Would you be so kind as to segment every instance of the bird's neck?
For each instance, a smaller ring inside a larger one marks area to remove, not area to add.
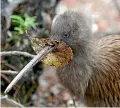
[[[90,54],[91,50],[92,51],[91,47],[90,42],[89,40],[84,40],[81,42],[79,42],[79,44],[74,46],[73,52],[74,54],[74,60],[77,62],[81,62],[81,60],[83,64],[84,63],[88,62],[88,61]]]
[[[88,82],[90,78],[91,74],[91,70],[89,64],[88,55],[87,57],[88,53],[87,52],[89,48],[86,46],[86,48],[84,48],[85,46],[83,47],[80,46],[82,45],[78,45],[78,47],[77,45],[75,50],[74,48],[74,59],[67,65],[63,67],[58,69],[58,73],[60,78],[63,82],[64,85],[72,91],[73,91],[74,94],[80,93],[82,97],[83,95],[84,97],[84,93],[88,84]],[[77,89],[72,89],[75,88]]]

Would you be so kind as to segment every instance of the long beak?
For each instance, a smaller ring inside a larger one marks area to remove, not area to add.
[[[19,80],[21,79],[24,74],[28,71],[36,64],[42,59],[49,53],[53,51],[55,48],[55,46],[47,46],[43,48],[31,61],[22,69],[19,73],[12,81],[8,86],[4,92],[4,93],[8,93],[11,89],[18,81]]]

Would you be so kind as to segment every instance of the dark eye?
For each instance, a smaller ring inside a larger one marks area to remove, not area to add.
[[[63,36],[65,38],[69,37],[69,33],[64,33]]]

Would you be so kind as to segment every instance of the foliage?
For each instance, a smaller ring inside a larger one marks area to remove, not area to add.
[[[25,32],[26,31],[32,27],[36,26],[38,24],[34,21],[36,21],[36,16],[31,17],[27,14],[23,14],[25,15],[23,17],[19,15],[11,15],[11,23],[13,27],[14,31],[13,32],[18,35],[24,34]]]

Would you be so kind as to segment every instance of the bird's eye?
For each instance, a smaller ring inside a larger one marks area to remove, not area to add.
[[[70,36],[69,35],[68,33],[64,33],[63,35],[65,38]]]

